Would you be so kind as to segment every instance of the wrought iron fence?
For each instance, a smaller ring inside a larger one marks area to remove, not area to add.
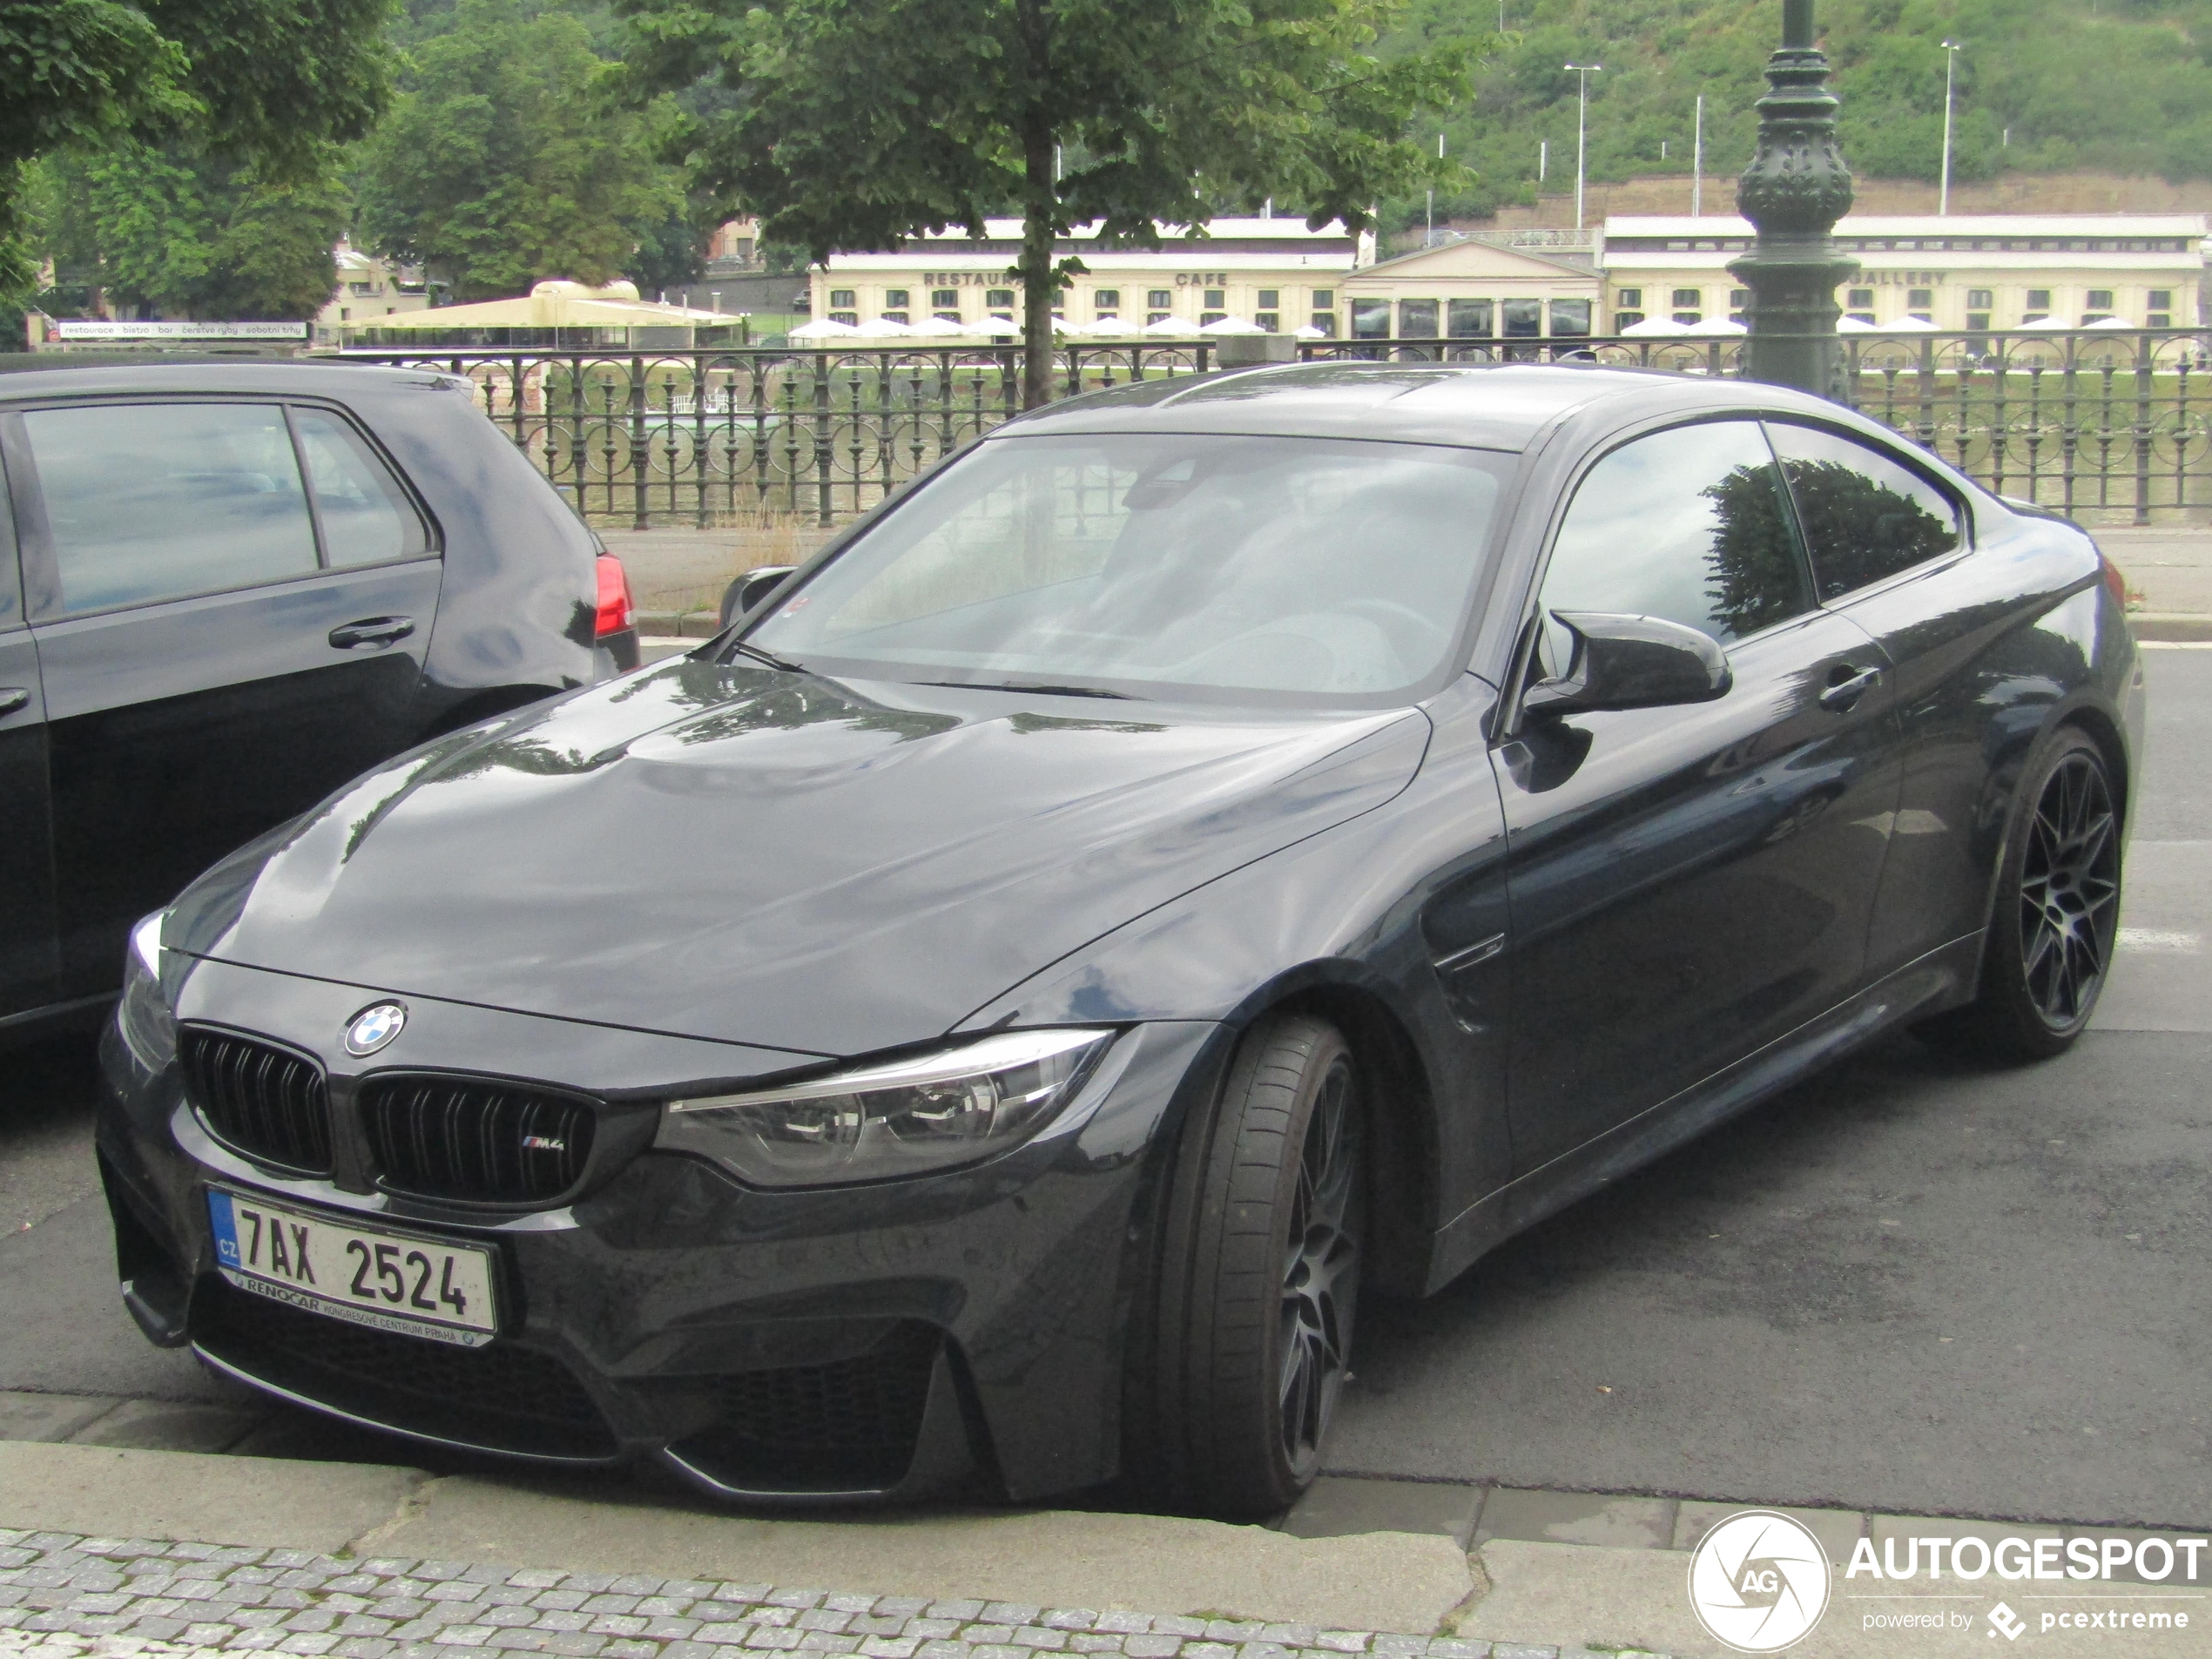
[[[470,380],[486,412],[589,519],[640,529],[687,524],[701,528],[764,512],[805,515],[825,525],[863,509],[959,446],[1019,412],[1023,354],[1020,347],[879,347],[833,349],[741,348],[649,352],[552,350],[349,350],[347,359],[440,368]],[[1055,353],[1055,391],[1067,396],[1139,380],[1204,373],[1211,365],[1211,341],[1065,346]]]
[[[2125,514],[2140,525],[2187,509],[2212,509],[2212,334],[2203,331],[2091,328],[2082,330],[1843,334],[1846,401],[1998,492],[2074,516]],[[1365,359],[1396,361],[1591,361],[1722,377],[1745,374],[1744,335],[1476,341],[1463,340],[1303,342],[1304,361]]]
[[[363,350],[347,357],[438,368],[471,380],[487,412],[590,519],[638,529],[716,523],[762,512],[808,516],[822,525],[864,509],[950,451],[1018,412],[1023,354],[1018,346],[912,347],[882,345],[830,349],[739,348],[647,352],[523,350]],[[2126,514],[2137,523],[2212,506],[2212,335],[2204,331],[2091,330],[1844,336],[1850,402],[2000,492],[2075,516]],[[1744,374],[1743,336],[1507,341],[1328,341],[1300,342],[1303,361],[1595,361],[1727,378]],[[1060,395],[1210,368],[1212,341],[1062,345],[1055,348],[1054,386]]]

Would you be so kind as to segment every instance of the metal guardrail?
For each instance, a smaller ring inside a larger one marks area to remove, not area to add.
[[[921,347],[891,342],[820,349],[742,348],[645,351],[395,349],[347,351],[347,358],[439,368],[472,380],[487,412],[590,519],[641,529],[687,523],[700,528],[764,513],[806,516],[824,525],[863,510],[952,450],[1018,413],[1023,353],[1018,346]],[[1996,490],[2072,515],[2125,513],[2137,523],[2212,508],[2212,332],[2097,329],[1844,335],[1848,401]],[[1744,373],[1744,336],[1533,340],[1319,341],[1299,343],[1301,361],[1591,361],[1732,378]],[[1211,341],[1059,345],[1054,381],[1062,395],[1210,368]]]

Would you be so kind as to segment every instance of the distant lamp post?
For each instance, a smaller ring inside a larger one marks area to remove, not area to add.
[[[1584,206],[1588,83],[1589,74],[1602,71],[1602,64],[1579,65],[1569,63],[1564,66],[1568,71],[1578,73],[1578,88],[1577,157],[1575,183],[1575,228],[1580,231],[1584,226]]]
[[[1737,187],[1739,210],[1758,232],[1752,251],[1727,267],[1750,289],[1748,368],[1750,377],[1844,401],[1835,288],[1860,267],[1836,249],[1831,233],[1853,199],[1852,181],[1837,141],[1838,100],[1826,86],[1827,60],[1815,44],[1813,0],[1784,0],[1783,44],[1766,66],[1770,90],[1757,104],[1759,124],[1756,153]]]
[[[1939,212],[1939,216],[1947,216],[1952,166],[1955,70],[1956,53],[1963,48],[1959,43],[1946,39],[1940,43],[1946,54],[1946,86]]]

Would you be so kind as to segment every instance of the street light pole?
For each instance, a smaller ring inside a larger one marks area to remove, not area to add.
[[[1956,53],[1961,49],[1960,44],[1946,38],[1940,43],[1946,54],[1946,88],[1939,216],[1947,215],[1952,164],[1954,75]]]
[[[1567,71],[1578,73],[1577,158],[1575,186],[1575,228],[1580,231],[1584,226],[1584,206],[1588,79],[1589,74],[1603,71],[1602,64],[1579,65],[1569,63],[1564,66]]]
[[[1703,161],[1703,98],[1702,93],[1696,96],[1694,119],[1693,185],[1691,202],[1691,216],[1702,216],[1702,188]]]

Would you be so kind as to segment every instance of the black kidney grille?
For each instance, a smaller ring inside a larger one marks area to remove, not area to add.
[[[571,1190],[582,1177],[590,1152],[597,1120],[591,1106],[580,1100],[519,1086],[452,1077],[401,1076],[370,1080],[359,1096],[361,1120],[382,1183],[389,1190],[423,1196],[485,1203],[524,1204],[548,1202]]]
[[[209,1278],[200,1283],[192,1305],[192,1340],[213,1356],[273,1386],[370,1421],[487,1449],[542,1456],[598,1459],[611,1456],[617,1447],[609,1426],[573,1372],[552,1355],[497,1340],[474,1350],[367,1327],[276,1303]]]
[[[224,1034],[187,1029],[182,1036],[181,1053],[188,1095],[212,1132],[224,1143],[253,1158],[306,1173],[327,1174],[333,1170],[331,1123],[325,1079],[318,1068],[305,1058],[270,1045]]]
[[[895,1486],[911,1464],[921,1426],[941,1333],[926,1322],[902,1319],[866,1353],[831,1362],[730,1374],[714,1380],[719,1422],[676,1448],[718,1480],[756,1489],[823,1487],[881,1488]]]

